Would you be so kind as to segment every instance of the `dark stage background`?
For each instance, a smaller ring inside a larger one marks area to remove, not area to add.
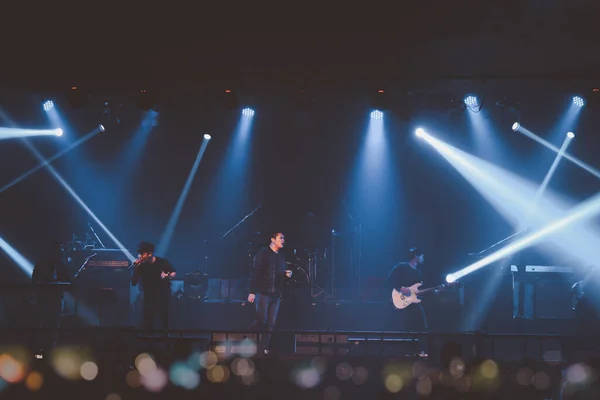
[[[368,92],[347,87],[326,87],[312,92],[312,108],[302,110],[294,106],[294,91],[246,89],[256,111],[251,136],[249,169],[242,179],[233,178],[232,192],[219,192],[217,177],[239,117],[239,109],[227,110],[216,91],[199,91],[196,98],[184,93],[179,99],[158,98],[158,123],[136,154],[125,151],[144,114],[135,107],[135,93],[93,93],[91,102],[85,109],[73,109],[59,93],[4,93],[1,101],[5,113],[21,126],[43,127],[46,123],[40,104],[44,98],[53,98],[68,125],[64,139],[73,141],[102,121],[108,129],[53,163],[87,205],[131,251],[142,238],[157,243],[176,202],[205,132],[213,135],[192,186],[166,256],[183,272],[204,264],[203,254],[209,254],[209,273],[214,276],[246,275],[247,242],[268,243],[268,233],[277,229],[287,233],[288,248],[331,248],[331,229],[341,232],[339,240],[341,248],[356,240],[356,222],[362,220],[362,276],[384,276],[409,246],[418,245],[426,250],[430,281],[442,281],[442,276],[468,262],[467,255],[511,234],[511,228],[434,149],[413,137],[415,127],[425,125],[445,141],[476,156],[480,156],[536,182],[540,182],[553,158],[553,153],[509,129],[518,116],[494,106],[494,99],[507,92],[521,100],[520,120],[543,137],[557,122],[569,99],[563,84],[509,81],[496,81],[481,86],[490,103],[483,108],[498,146],[493,153],[479,154],[465,109],[450,110],[447,100],[462,97],[461,82],[431,82],[412,98],[413,115],[406,119],[406,103],[398,103],[405,92],[391,81],[386,87],[396,98],[384,121],[392,163],[377,210],[365,207],[355,190],[356,160],[364,140],[370,109]],[[49,239],[69,240],[72,232],[83,233],[90,218],[47,171],[41,170],[1,194],[2,210],[2,236],[33,261]],[[551,189],[578,200],[593,194],[598,186],[594,178],[564,161],[552,181]],[[0,149],[3,165],[0,178],[5,184],[37,163],[19,140],[4,141]],[[570,151],[582,159],[593,161],[597,143],[594,133],[595,114],[591,108],[583,113]],[[63,140],[51,137],[30,139],[47,157],[59,150]],[[262,207],[224,240],[218,238],[261,203]],[[108,100],[112,106],[113,118],[103,121],[102,102]],[[235,207],[222,207],[233,197],[238,197]],[[96,226],[102,240],[110,244],[110,239]],[[339,265],[338,270],[351,272],[351,266]],[[130,162],[127,169],[120,168],[125,160]],[[571,86],[586,87],[579,80]]]

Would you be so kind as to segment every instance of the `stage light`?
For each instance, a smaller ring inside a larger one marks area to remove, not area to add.
[[[585,105],[585,101],[582,97],[578,96],[574,96],[573,99],[573,104],[579,107],[583,107]]]
[[[55,130],[56,137],[57,136],[59,137],[63,135],[63,130],[59,128]]]
[[[98,127],[100,130],[100,131],[105,132],[105,127],[101,124],[99,124]]]
[[[211,135],[209,134],[204,134],[204,138],[205,140],[209,140],[211,139]]]
[[[242,115],[246,117],[250,117],[254,115],[255,111],[252,109],[247,107],[242,110]]]
[[[519,122],[515,122],[512,126],[512,130],[515,131],[516,131],[520,128],[520,124]]]
[[[53,101],[49,100],[43,103],[43,108],[45,111],[49,111],[54,108],[54,106]]]
[[[569,132],[568,131],[567,136],[569,139],[573,139],[575,135],[574,134],[573,132]]]
[[[463,100],[466,106],[471,109],[476,108],[477,108],[480,106],[479,101],[477,97],[473,95],[467,95]]]
[[[422,128],[417,128],[419,129],[416,129],[415,133],[417,137],[422,138],[424,136],[425,132]]]
[[[383,112],[382,112],[378,110],[375,110],[370,113],[371,119],[382,119],[383,117]]]

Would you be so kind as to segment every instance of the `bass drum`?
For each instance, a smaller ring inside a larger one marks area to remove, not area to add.
[[[298,263],[288,263],[288,269],[292,271],[292,278],[286,279],[286,283],[284,289],[284,300],[295,303],[309,303],[311,300],[310,287],[310,283],[308,271],[308,262],[300,262]]]

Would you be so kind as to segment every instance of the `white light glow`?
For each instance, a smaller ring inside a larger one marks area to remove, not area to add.
[[[246,117],[250,117],[254,115],[255,113],[255,111],[253,109],[249,108],[244,108],[242,111],[242,115]]]
[[[375,111],[372,111],[370,116],[371,116],[372,119],[382,119],[383,117],[383,112],[382,112],[378,110],[373,110]]]

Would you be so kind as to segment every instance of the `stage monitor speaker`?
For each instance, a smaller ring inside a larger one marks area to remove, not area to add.
[[[298,355],[348,355],[349,349],[348,335],[336,334],[309,334],[295,334],[294,353]]]

